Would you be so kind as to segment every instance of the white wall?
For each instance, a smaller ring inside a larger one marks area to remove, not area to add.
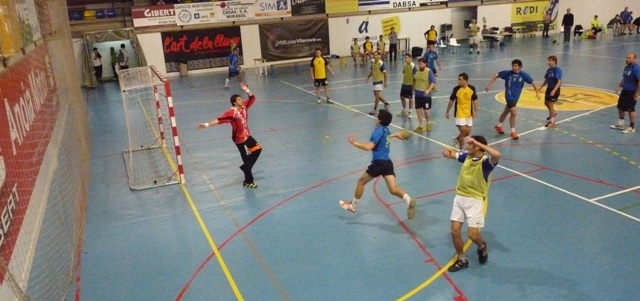
[[[451,22],[453,29],[452,33],[457,40],[463,40],[468,38],[467,28],[464,27],[464,21],[469,21],[477,18],[477,9],[474,7],[469,7],[465,8],[453,8],[451,11]],[[478,26],[482,27],[481,21],[478,21]],[[439,28],[437,25],[437,31]]]
[[[575,25],[579,24],[586,28],[588,27],[594,15],[598,15],[600,22],[606,25],[614,16],[624,10],[625,5],[629,7],[629,10],[634,11],[634,18],[640,17],[640,1],[636,0],[592,0],[588,1],[582,0],[562,0],[559,2],[560,8],[559,15],[561,23],[561,17],[566,13],[566,9],[570,8],[575,20]]]
[[[431,25],[435,25],[438,31],[440,24],[447,23],[451,23],[451,9],[442,9],[438,10],[432,10],[387,14],[333,18],[329,19],[330,52],[334,54],[343,55],[350,53],[350,46],[354,37],[363,40],[364,36],[370,36],[373,42],[377,41],[377,37],[382,33],[382,19],[398,16],[400,20],[400,29],[396,28],[399,38],[410,38],[410,47],[416,46],[425,48],[426,44],[424,33]],[[368,32],[359,33],[358,29],[364,21],[368,21]],[[403,49],[403,45],[400,45]]]
[[[498,27],[501,29],[505,27],[511,26],[511,14],[512,4],[497,4],[495,5],[485,5],[479,6],[477,10],[478,22],[480,26],[484,25],[483,20],[487,19],[486,20],[486,24],[488,28],[494,27]]]
[[[467,39],[466,29],[462,27],[464,20],[476,18],[481,27],[485,18],[487,27],[496,27],[503,28],[511,25],[511,11],[512,3],[493,5],[489,4],[467,8],[450,8],[431,10],[400,12],[396,13],[354,16],[333,18],[329,18],[330,52],[335,54],[344,55],[349,53],[351,41],[355,36],[361,39],[369,35],[374,43],[382,32],[382,19],[393,17],[399,17],[400,23],[399,37],[410,37],[411,46],[425,47],[424,33],[430,25],[435,25],[438,32],[441,24],[448,23],[453,24],[453,35],[459,39]],[[560,0],[559,23],[567,8],[571,8],[575,18],[575,24],[588,25],[595,14],[599,15],[602,22],[606,24],[613,16],[623,10],[625,5],[630,7],[636,17],[640,16],[640,0]],[[148,63],[157,66],[161,72],[166,73],[160,33],[141,33],[138,37]],[[244,46],[243,51],[245,67],[253,68],[255,59],[261,56],[258,25],[246,25],[241,27],[241,34]],[[226,67],[219,68],[189,71],[194,74],[226,70]],[[360,33],[358,29],[364,21],[368,21],[367,32]],[[172,76],[179,73],[171,73]]]

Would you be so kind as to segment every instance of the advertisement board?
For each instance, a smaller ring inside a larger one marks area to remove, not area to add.
[[[233,26],[234,27],[211,28],[213,29],[170,32],[162,32],[161,36],[166,69],[166,72],[179,72],[179,62],[186,62],[189,70],[193,70],[222,67],[227,66],[227,58],[230,53],[231,40],[235,41],[238,47],[242,49],[240,26]]]

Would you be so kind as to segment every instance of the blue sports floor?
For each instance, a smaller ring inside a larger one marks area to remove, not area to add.
[[[605,35],[601,40],[574,40],[567,44],[552,44],[549,40],[519,38],[504,49],[481,49],[482,54],[444,53],[432,110],[433,130],[405,141],[393,140],[391,150],[399,185],[418,201],[416,218],[407,221],[405,203],[389,193],[383,181],[376,179],[368,184],[356,214],[349,214],[338,206],[338,199],[351,200],[357,179],[371,161],[371,154],[349,145],[346,135],[353,133],[359,141],[367,141],[376,121],[369,114],[373,101],[371,84],[364,84],[369,68],[331,63],[336,74],[329,82],[335,104],[316,104],[307,64],[278,66],[267,76],[255,76],[252,68],[245,69],[245,78],[258,101],[249,111],[251,133],[264,148],[254,170],[258,189],[243,189],[240,157],[230,138],[229,124],[196,131],[196,125],[217,116],[229,107],[230,93],[242,93],[235,79],[230,82],[231,92],[222,89],[226,72],[171,79],[187,183],[134,192],[129,190],[121,151],[127,147],[121,97],[116,81],[86,91],[92,139],[92,174],[80,273],[68,300],[382,300],[639,300],[640,196],[640,133],[624,135],[608,126],[617,120],[615,85],[621,81],[627,51],[640,51],[640,36],[615,37]],[[542,100],[521,101],[517,123],[520,140],[514,141],[498,133],[492,129],[504,104],[498,100],[505,83],[499,79],[488,93],[479,93],[480,110],[471,133],[483,135],[502,153],[490,190],[485,227],[482,231],[489,248],[489,263],[480,267],[472,244],[469,248],[470,268],[452,274],[445,271],[454,258],[449,219],[460,163],[442,158],[441,151],[457,133],[453,120],[444,117],[449,95],[460,72],[469,73],[470,83],[482,91],[493,74],[510,68],[511,59],[519,58],[539,85],[547,68],[546,57],[554,54],[565,72],[556,128],[544,129],[547,113]],[[388,64],[389,86],[384,92],[394,114],[391,130],[415,129],[418,120],[395,116],[401,108],[398,98],[402,69],[400,61]]]

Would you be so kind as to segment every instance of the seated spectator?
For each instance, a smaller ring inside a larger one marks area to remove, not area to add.
[[[601,25],[599,21],[598,20],[598,15],[595,15],[593,20],[591,22],[591,29],[593,33],[594,36],[597,36],[598,33],[602,31]]]
[[[629,34],[633,34],[635,26],[633,22],[634,18],[633,17],[633,11],[629,11],[628,18],[628,22],[624,22],[627,24],[627,29],[628,27]]]
[[[491,33],[490,32],[486,25],[483,25],[483,27],[481,33],[482,35],[486,35]]]
[[[614,18],[610,21],[610,25],[613,27],[613,35],[616,36],[617,36],[621,35],[621,31],[623,24],[623,22],[619,15],[620,14],[616,14]]]

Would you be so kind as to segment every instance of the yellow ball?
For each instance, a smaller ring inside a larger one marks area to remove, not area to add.
[[[402,130],[404,131],[401,131],[400,135],[405,139],[409,139],[412,135],[412,133],[411,132],[407,130]]]

